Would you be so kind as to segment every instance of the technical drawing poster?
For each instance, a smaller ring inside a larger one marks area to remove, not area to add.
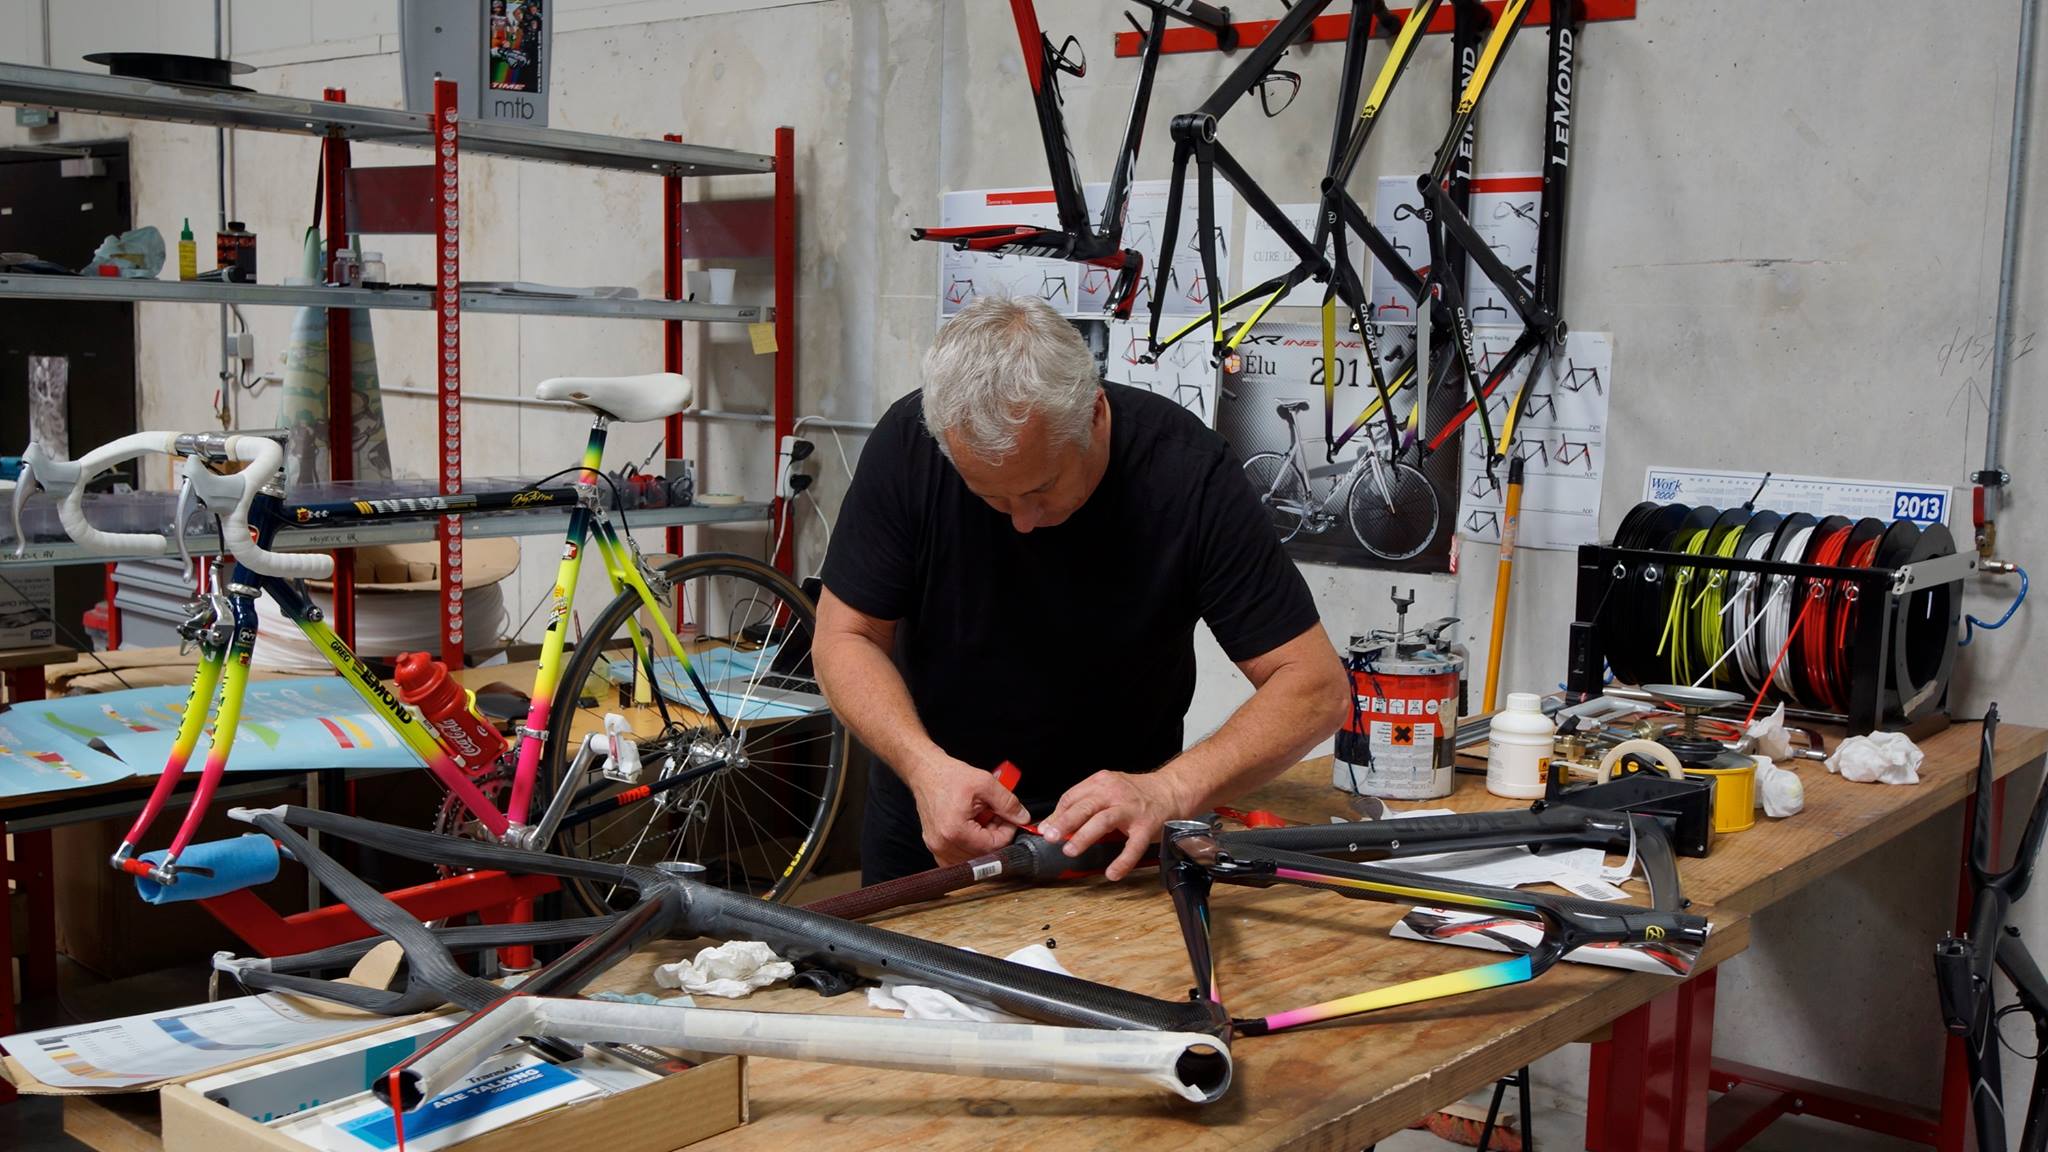
[[[1212,345],[1207,327],[1167,348],[1154,363],[1143,363],[1142,355],[1148,346],[1147,325],[1141,321],[1108,321],[1108,343],[1104,366],[1106,379],[1163,395],[1200,416],[1204,423],[1214,426],[1217,372],[1211,362]]]
[[[1218,396],[1216,425],[1243,463],[1262,453],[1290,453],[1289,417],[1302,438],[1298,463],[1314,515],[1308,515],[1287,548],[1300,561],[1423,572],[1450,571],[1453,515],[1457,509],[1458,465],[1453,440],[1420,467],[1436,499],[1437,514],[1428,544],[1408,560],[1388,561],[1367,550],[1355,533],[1347,506],[1354,484],[1371,470],[1359,465],[1362,450],[1384,450],[1387,433],[1384,419],[1377,415],[1347,441],[1334,462],[1328,458],[1320,326],[1263,324],[1247,336],[1234,355],[1226,357]],[[1363,368],[1364,342],[1340,326],[1335,349],[1339,382],[1331,415],[1339,438],[1378,396]],[[1432,395],[1432,419],[1442,419],[1453,396]],[[1404,423],[1413,392],[1395,398],[1395,422]],[[1279,405],[1305,401],[1307,409],[1282,417]],[[1414,464],[1413,451],[1402,458]]]
[[[1047,301],[1064,315],[1077,315],[1082,266],[1058,259],[1016,256],[999,256],[940,245],[940,319],[953,315],[978,296],[1035,296]],[[1057,228],[1059,223],[1052,189],[1045,187],[978,190],[946,193],[942,198],[941,225],[947,227],[1010,224]]]
[[[1516,430],[1513,454],[1524,459],[1524,483],[1516,542],[1519,547],[1565,550],[1599,542],[1599,514],[1611,363],[1610,334],[1569,332],[1562,355],[1554,356],[1530,392],[1524,416]],[[1507,475],[1505,462],[1494,471],[1501,487],[1497,490],[1483,467],[1488,448],[1476,418],[1465,425],[1457,532],[1469,540],[1498,544]],[[1529,367],[1520,367],[1490,396],[1488,410],[1496,436]],[[1482,372],[1515,341],[1515,331],[1483,330],[1475,336]]]
[[[1215,227],[1214,234],[1218,284],[1209,285],[1204,277],[1197,243],[1197,183],[1191,180],[1185,183],[1171,265],[1162,271],[1158,258],[1171,185],[1171,180],[1135,181],[1130,188],[1123,239],[1123,247],[1140,252],[1144,258],[1144,275],[1134,316],[1150,316],[1154,277],[1165,275],[1168,290],[1161,315],[1190,316],[1206,314],[1213,294],[1229,297],[1235,196],[1229,185],[1219,179],[1214,189]],[[1099,205],[1107,194],[1107,185],[1090,185],[1086,192],[1091,205]],[[1097,312],[1107,305],[1097,304]]]
[[[1256,213],[1247,213],[1241,281],[1247,287],[1284,275],[1299,263],[1299,255]],[[1278,302],[1280,307],[1320,307],[1328,285],[1306,280]],[[1281,212],[1307,237],[1313,240],[1321,205],[1317,203],[1280,205]],[[1350,237],[1347,242],[1352,265],[1363,277],[1364,243]]]
[[[1468,217],[1475,231],[1510,270],[1514,271],[1532,288],[1541,200],[1541,176],[1533,173],[1505,173],[1474,178]],[[1377,185],[1373,219],[1393,248],[1419,270],[1428,266],[1428,238],[1420,213],[1419,175],[1381,177]],[[1504,296],[1468,256],[1467,305],[1473,324],[1521,326]],[[1389,271],[1375,258],[1371,280],[1376,319],[1389,324],[1414,323],[1414,299],[1400,288]]]

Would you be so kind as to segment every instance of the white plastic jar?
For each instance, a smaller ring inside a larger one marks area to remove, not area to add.
[[[1543,798],[1545,791],[1545,779],[1553,749],[1555,725],[1541,710],[1541,697],[1531,693],[1509,693],[1505,709],[1495,714],[1490,721],[1487,784],[1488,791],[1502,797],[1531,800]]]

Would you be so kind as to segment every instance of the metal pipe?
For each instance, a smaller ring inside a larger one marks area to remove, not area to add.
[[[2034,36],[2039,0],[2021,0],[2019,37],[1996,316],[1994,325],[1991,374],[1987,407],[1986,447],[1983,468],[1978,478],[1984,493],[1984,525],[1978,541],[1979,552],[1995,553],[1995,524],[2001,492],[2008,478],[2002,466],[2001,442],[2005,412],[2004,398],[2010,361],[2009,354],[2013,291],[2018,250],[2020,220],[2025,198],[2024,180],[2031,99]]]

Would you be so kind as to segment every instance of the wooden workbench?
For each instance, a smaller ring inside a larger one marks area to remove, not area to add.
[[[1566,962],[1530,984],[1392,1010],[1315,1029],[1236,1042],[1236,1080],[1226,1100],[1206,1108],[1114,1091],[758,1060],[750,1064],[751,1124],[696,1146],[703,1149],[978,1148],[1000,1143],[1114,1150],[1236,1148],[1358,1149],[1532,1060],[1669,996],[1677,981]],[[1922,783],[1912,788],[1846,784],[1811,762],[1799,766],[1808,794],[1804,813],[1723,838],[1710,858],[1679,862],[1686,891],[1716,925],[1701,969],[1723,961],[1748,943],[1748,915],[1889,842],[1914,825],[1953,810],[1970,789],[1979,729],[1963,724],[1923,741]],[[1219,886],[1213,900],[1220,986],[1234,1014],[1264,1012],[1484,962],[1480,952],[1390,939],[1386,932],[1402,910],[1293,889],[1260,891]],[[1097,881],[971,892],[879,921],[894,929],[999,955],[1053,937],[1061,960],[1077,975],[1165,997],[1188,985],[1186,962],[1169,901],[1151,877],[1118,884]],[[1257,805],[1309,820],[1341,812],[1324,758],[1298,766],[1253,797]],[[774,988],[727,1007],[869,1013],[859,994],[825,1002],[808,992]],[[598,983],[599,990],[652,991],[651,968],[693,950],[673,942],[635,956]],[[2002,777],[2048,752],[2048,731],[2006,725],[1999,733],[1998,774]],[[1456,797],[1430,804],[1469,810],[1513,807],[1465,776]]]

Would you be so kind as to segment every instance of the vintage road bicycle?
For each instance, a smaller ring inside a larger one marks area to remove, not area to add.
[[[59,516],[71,539],[97,556],[161,556],[184,551],[161,534],[101,532],[88,520],[82,496],[94,478],[117,465],[151,455],[182,457],[178,530],[195,498],[216,515],[226,556],[214,562],[215,579],[179,632],[199,649],[199,662],[172,750],[155,788],[111,861],[118,870],[170,888],[231,757],[257,637],[256,597],[268,596],[446,791],[434,828],[488,842],[622,864],[690,858],[704,866],[703,882],[765,899],[786,899],[817,861],[841,795],[848,744],[817,687],[810,659],[814,604],[785,574],[745,556],[702,553],[651,566],[604,497],[603,452],[610,423],[662,420],[688,406],[692,388],[679,374],[550,379],[535,394],[588,408],[594,415],[581,463],[534,483],[509,490],[417,498],[297,501],[281,487],[282,434],[139,432],[66,463],[31,444],[13,504],[17,542],[25,497],[38,485],[61,497]],[[502,757],[480,763],[475,743],[425,722],[331,628],[302,583],[331,575],[331,555],[274,551],[281,529],[296,525],[344,528],[451,514],[567,509],[568,523],[524,723]],[[138,853],[195,755],[217,700],[210,742],[188,812],[164,853]],[[569,635],[582,561],[593,545],[614,596],[571,649]],[[617,886],[570,878],[567,887],[583,908],[598,914],[627,898]]]

